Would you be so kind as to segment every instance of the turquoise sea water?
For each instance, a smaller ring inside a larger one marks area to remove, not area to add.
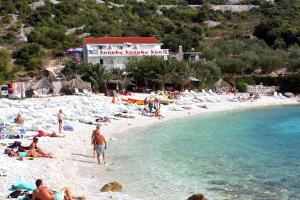
[[[114,177],[125,185],[125,191],[134,197],[145,199],[184,199],[196,192],[204,192],[208,199],[238,199],[245,200],[249,199],[262,200],[300,200],[300,107],[281,107],[279,108],[258,109],[234,112],[219,113],[187,118],[178,120],[169,121],[158,126],[110,143],[109,159],[112,163],[112,171],[105,176]]]

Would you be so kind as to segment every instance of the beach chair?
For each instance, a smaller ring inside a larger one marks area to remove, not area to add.
[[[206,92],[203,88],[201,91],[204,96],[208,96],[208,92],[207,94]]]
[[[72,94],[74,95],[76,95],[83,96],[84,94],[78,91],[80,90],[77,88],[75,88],[75,93]]]
[[[83,89],[82,91],[84,95],[89,96],[90,96],[94,93],[87,91],[89,90]]]
[[[42,97],[36,92],[38,91],[33,91],[34,96],[33,94],[33,97],[36,98]]]
[[[278,94],[279,98],[284,99],[288,98],[286,97],[282,95],[284,94],[280,93]]]
[[[214,95],[215,93],[210,89],[209,88],[208,92],[210,95]]]
[[[52,95],[44,94],[39,94],[35,91],[33,91],[34,95],[32,96],[35,98],[39,98],[48,97]]]

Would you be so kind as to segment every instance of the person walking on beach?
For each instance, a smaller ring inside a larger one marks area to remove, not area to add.
[[[58,114],[57,115],[59,126],[59,134],[61,134],[62,128],[62,124],[64,116],[64,115],[61,109],[60,109]]]
[[[100,125],[97,125],[96,128],[92,133],[91,139],[91,143],[93,146],[93,155],[95,159],[96,144],[96,140],[95,139],[97,134],[99,133],[100,129]]]
[[[103,136],[100,132],[100,128],[99,130],[96,134],[95,139],[96,146],[97,158],[99,164],[101,164],[100,159],[101,153],[103,157],[103,163],[106,164],[105,155],[105,151],[107,147],[107,145],[104,135]]]

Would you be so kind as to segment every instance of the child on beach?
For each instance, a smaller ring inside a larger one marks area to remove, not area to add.
[[[62,127],[62,123],[63,121],[64,115],[61,109],[60,109],[58,114],[57,115],[59,126],[59,134],[61,134]]]

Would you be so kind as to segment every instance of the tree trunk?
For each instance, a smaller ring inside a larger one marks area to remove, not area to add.
[[[163,92],[165,89],[165,84],[166,83],[162,82],[160,84],[160,88]]]

